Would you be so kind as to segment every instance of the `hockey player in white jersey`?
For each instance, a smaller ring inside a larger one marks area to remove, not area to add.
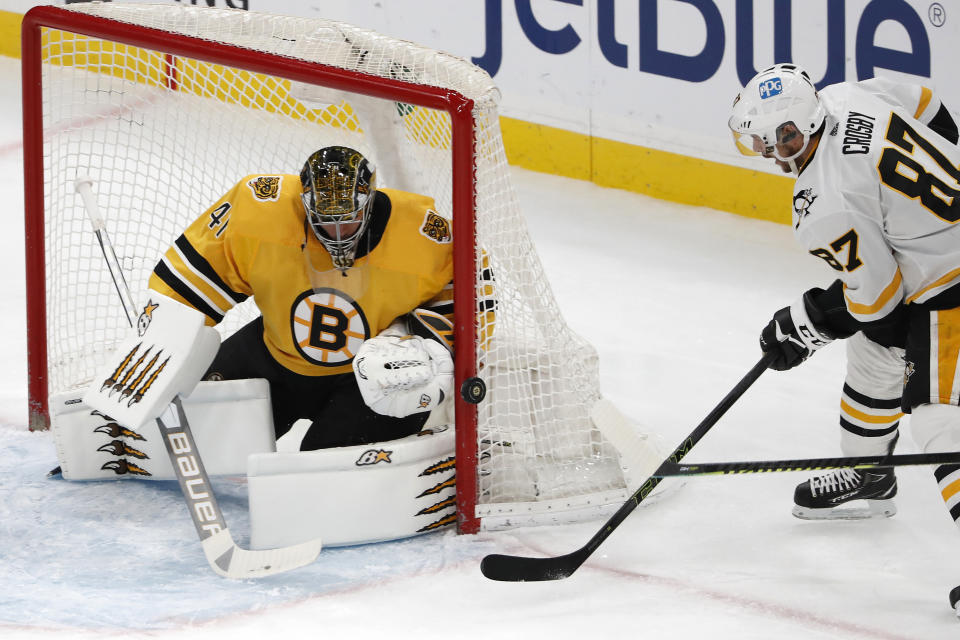
[[[837,279],[825,289],[813,288],[776,313],[760,334],[761,349],[776,353],[770,367],[779,370],[792,368],[835,339],[847,338],[848,365],[841,401],[841,449],[848,456],[885,454],[894,450],[901,416],[910,412],[913,436],[924,453],[960,451],[960,225],[960,153],[957,126],[947,109],[930,89],[880,78],[828,86],[818,93],[806,72],[793,64],[778,64],[756,75],[736,97],[729,123],[741,151],[772,159],[784,172],[796,175],[792,206],[792,222],[799,244],[833,270]],[[840,470],[810,479],[796,488],[794,514],[807,519],[888,516],[895,514],[896,477],[892,468],[865,471]],[[960,465],[942,465],[934,471],[950,514],[960,527]],[[951,593],[952,606],[960,597],[960,586]]]

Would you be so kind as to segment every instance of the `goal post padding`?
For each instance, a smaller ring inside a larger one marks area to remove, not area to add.
[[[382,185],[434,196],[440,214],[453,220],[455,252],[456,384],[478,375],[489,391],[479,406],[456,398],[458,508],[460,531],[587,518],[628,495],[615,451],[590,422],[590,409],[600,397],[596,350],[565,324],[526,228],[512,185],[499,125],[499,92],[487,72],[461,58],[335,21],[186,6],[86,3],[30,9],[23,22],[24,127],[30,427],[47,425],[49,393],[84,387],[126,330],[123,315],[72,183],[78,176],[89,175],[134,298],[143,304],[147,279],[157,260],[188,224],[245,174],[295,173],[312,150],[334,143],[356,147],[376,164]],[[231,312],[219,328],[226,336],[257,314],[250,301]],[[481,273],[493,275],[494,291],[483,287]]]

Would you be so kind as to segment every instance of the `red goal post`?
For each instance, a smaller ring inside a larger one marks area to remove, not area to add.
[[[434,196],[440,213],[452,219],[455,248],[456,388],[475,375],[485,381],[489,396],[478,406],[456,397],[458,524],[461,532],[515,525],[579,519],[627,496],[616,453],[591,424],[590,408],[599,398],[596,354],[590,345],[566,328],[518,209],[499,129],[498,91],[486,72],[462,59],[346,24],[323,20],[183,6],[89,3],[30,9],[23,21],[23,105],[30,428],[49,426],[49,394],[83,387],[124,331],[124,321],[71,182],[90,173],[119,258],[136,299],[161,253],[191,220],[240,176],[252,173],[296,172],[310,151],[328,144],[348,143],[375,161],[382,184]],[[477,312],[489,292],[478,288],[478,273],[487,267],[494,274],[497,321],[489,327]],[[249,309],[219,327],[227,335],[251,317]]]

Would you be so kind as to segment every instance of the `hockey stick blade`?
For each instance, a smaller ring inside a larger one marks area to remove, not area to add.
[[[481,573],[489,579],[499,581],[519,582],[560,580],[569,577],[586,559],[590,554],[584,547],[568,554],[559,556],[539,558],[493,554],[488,555],[481,560]]]
[[[247,550],[237,546],[227,528],[225,528],[202,541],[204,553],[212,569],[220,576],[232,579],[257,578],[278,574],[310,564],[317,558],[322,548],[321,540],[317,539],[283,548],[260,550]]]
[[[603,526],[583,547],[565,555],[541,558],[495,554],[488,555],[481,562],[481,573],[490,580],[520,582],[557,580],[571,576],[602,543],[653,490],[662,480],[658,472],[678,462],[700,441],[722,416],[765,371],[774,354],[770,353],[764,355],[707,416],[644,483],[627,500],[607,521]]]

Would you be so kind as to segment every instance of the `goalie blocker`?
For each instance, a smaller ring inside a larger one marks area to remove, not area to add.
[[[134,327],[95,376],[82,401],[88,406],[113,418],[119,424],[135,430],[161,414],[177,394],[188,397],[216,355],[220,342],[219,332],[205,325],[205,315],[155,291],[151,291],[147,304],[142,308]]]

